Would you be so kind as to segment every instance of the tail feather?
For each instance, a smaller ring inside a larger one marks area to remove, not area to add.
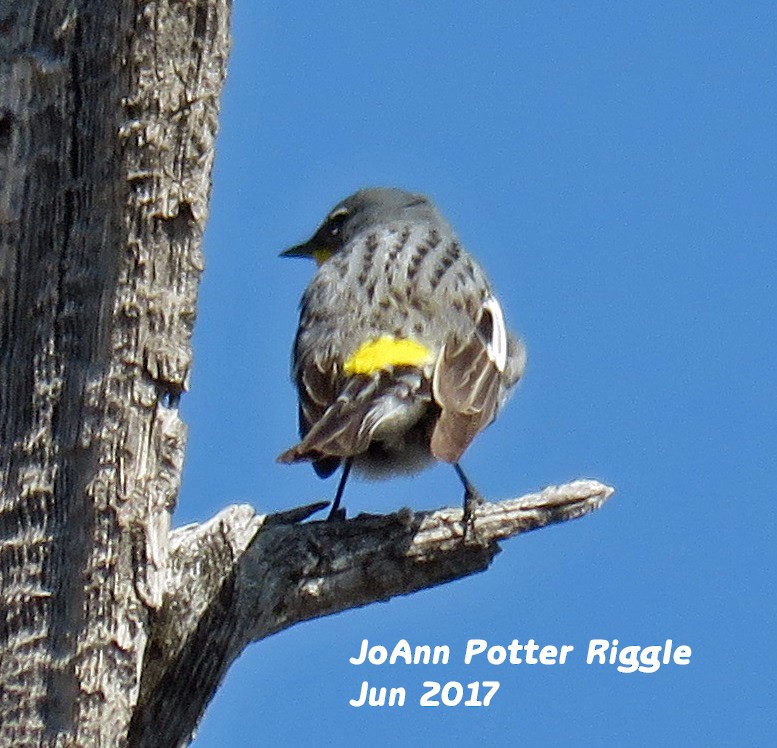
[[[328,470],[331,458],[337,461],[329,473],[333,471],[341,459],[358,455],[366,452],[377,433],[402,412],[410,412],[407,407],[421,401],[430,401],[430,388],[428,382],[416,368],[403,367],[396,370],[385,370],[369,375],[361,375],[350,378],[340,395],[326,410],[318,421],[312,425],[299,443],[279,456],[277,461],[286,463],[311,460],[320,465],[324,471]],[[420,414],[412,416],[417,420]]]

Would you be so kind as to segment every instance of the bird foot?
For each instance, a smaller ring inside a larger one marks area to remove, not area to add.
[[[333,506],[327,518],[327,521],[346,521],[346,511],[345,507],[339,507]]]
[[[465,489],[462,521],[464,525],[464,534],[463,539],[465,542],[469,539],[470,535],[474,541],[478,541],[475,530],[475,516],[477,508],[484,503],[484,499],[480,493],[470,484]]]

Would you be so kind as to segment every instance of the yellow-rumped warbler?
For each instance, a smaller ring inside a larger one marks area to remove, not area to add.
[[[327,477],[345,463],[329,518],[336,514],[351,466],[372,477],[419,470],[435,460],[451,463],[465,486],[465,517],[469,518],[480,497],[459,466],[459,459],[477,434],[492,422],[525,368],[525,347],[507,331],[501,308],[482,269],[460,244],[454,231],[427,197],[387,187],[360,190],[337,205],[309,241],[282,252],[282,257],[312,257],[319,267],[301,300],[299,325],[293,352],[293,377],[298,389],[300,442],[279,456],[279,462],[311,461],[319,476]]]

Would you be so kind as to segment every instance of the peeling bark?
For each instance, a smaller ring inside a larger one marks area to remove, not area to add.
[[[202,267],[200,244],[206,216],[218,106],[228,46],[228,2],[98,2],[94,0],[31,0],[2,4],[0,14],[0,430],[0,745],[123,745],[136,702],[151,613],[161,604],[166,572],[169,519],[178,492],[186,430],[175,407],[188,382],[197,287]]]

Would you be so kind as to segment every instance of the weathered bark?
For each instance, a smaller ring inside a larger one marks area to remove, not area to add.
[[[498,550],[497,540],[593,510],[609,497],[612,489],[588,480],[479,510],[473,534],[462,537],[461,510],[358,518],[345,522],[299,524],[312,512],[304,508],[264,518],[248,507],[229,507],[208,523],[171,532],[168,525],[180,483],[186,432],[176,407],[187,382],[218,108],[228,49],[229,0],[20,0],[0,7],[0,746],[174,746],[186,743],[229,665],[247,644],[303,620],[417,590],[485,569]]]
[[[197,286],[202,267],[200,247],[207,207],[218,104],[228,50],[228,0],[171,0],[105,3],[98,0],[28,0],[0,5],[0,332],[0,607],[0,745],[123,745],[136,701],[151,612],[160,606],[164,589],[169,518],[178,490],[185,437],[175,404],[188,379]]]

